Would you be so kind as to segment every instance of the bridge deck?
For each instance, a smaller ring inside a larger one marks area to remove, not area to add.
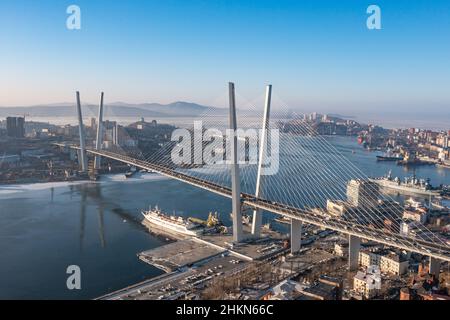
[[[421,254],[450,262],[450,247],[423,240],[408,237],[387,231],[373,228],[363,225],[336,218],[325,219],[324,216],[312,211],[297,208],[256,197],[252,195],[243,193],[241,195],[243,204],[253,208],[263,210],[294,219],[317,226],[366,239],[404,250]],[[85,150],[89,153],[112,159],[143,169],[154,171],[160,174],[220,195],[226,197],[231,198],[231,189],[227,187],[222,186],[178,172],[172,169],[157,164],[151,163],[115,153],[107,151],[99,151],[89,148]],[[80,149],[78,146],[58,144],[58,146],[67,147],[74,149]]]

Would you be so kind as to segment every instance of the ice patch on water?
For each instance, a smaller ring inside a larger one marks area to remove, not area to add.
[[[87,181],[75,181],[73,182],[56,182],[38,183],[28,184],[8,185],[0,186],[0,195],[7,195],[16,193],[21,192],[26,192],[46,190],[48,189],[66,187],[72,185],[84,184]]]
[[[137,173],[132,176],[133,177],[127,178],[126,178],[124,174],[113,174],[101,176],[101,178],[97,183],[119,182],[137,182],[152,181],[165,180],[170,179],[166,177],[158,174],[152,173]]]
[[[101,176],[99,180],[95,182],[89,181],[58,182],[35,183],[31,184],[26,184],[8,185],[0,186],[0,196],[4,196],[21,193],[46,190],[54,188],[62,188],[75,185],[90,184],[94,183],[101,184],[105,184],[119,182],[134,183],[150,181],[155,181],[169,179],[169,178],[156,174],[150,173],[136,173],[132,178],[126,178],[124,174],[113,174],[105,175]]]

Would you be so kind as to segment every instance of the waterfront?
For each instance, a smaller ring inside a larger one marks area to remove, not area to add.
[[[138,252],[158,247],[165,243],[165,239],[149,234],[141,224],[140,210],[150,205],[158,205],[166,212],[176,211],[180,215],[205,218],[210,211],[219,211],[224,222],[229,222],[230,201],[204,191],[155,175],[150,174],[128,180],[121,175],[104,177],[98,183],[64,183],[0,187],[0,252],[2,259],[0,285],[0,298],[92,298],[163,273],[157,269],[140,262],[136,256]],[[353,138],[341,137],[326,138],[369,176],[382,176],[391,168],[394,174],[402,177],[412,174],[412,170],[390,163],[376,163],[375,153],[366,151]],[[420,177],[430,177],[432,184],[450,183],[450,170],[442,168],[418,167],[415,173]],[[73,264],[80,265],[82,272],[82,291],[70,291],[66,289],[66,267]]]

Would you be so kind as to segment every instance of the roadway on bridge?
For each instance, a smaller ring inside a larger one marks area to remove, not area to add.
[[[252,195],[243,193],[241,194],[242,204],[253,208],[262,210],[301,221],[309,224],[365,239],[373,241],[404,250],[421,254],[445,261],[450,262],[450,247],[419,239],[412,238],[383,230],[377,229],[336,218],[325,217],[318,212],[296,208],[287,205],[256,197]],[[230,188],[222,186],[197,178],[188,175],[160,165],[140,160],[113,152],[103,150],[99,151],[93,149],[87,148],[86,152],[122,162],[139,168],[156,172],[163,175],[228,198],[232,198],[232,193]],[[68,147],[74,149],[81,149],[77,146],[61,144],[56,144],[61,147]]]

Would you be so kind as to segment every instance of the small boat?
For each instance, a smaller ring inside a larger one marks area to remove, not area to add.
[[[125,177],[127,178],[131,178],[137,171],[136,167],[131,167],[130,170],[125,173]]]

